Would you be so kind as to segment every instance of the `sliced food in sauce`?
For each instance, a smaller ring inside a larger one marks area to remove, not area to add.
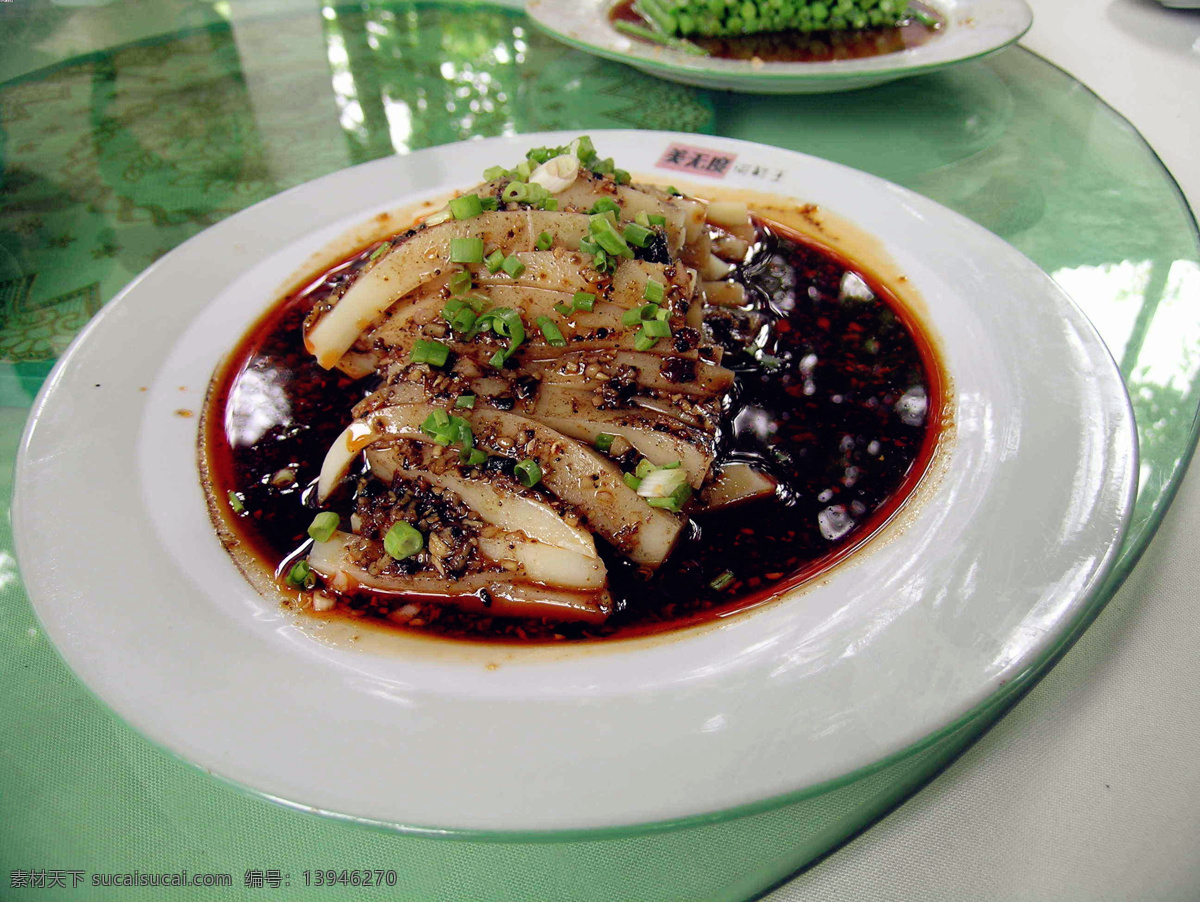
[[[211,498],[247,546],[314,610],[365,618],[452,637],[534,641],[600,638],[673,628],[750,606],[809,576],[859,543],[892,514],[924,470],[936,439],[940,383],[935,359],[904,310],[868,275],[834,254],[753,216],[743,203],[706,203],[659,186],[636,184],[582,138],[565,147],[535,149],[512,170],[501,166],[415,227],[344,261],[277,306],[245,339],[210,394],[205,431]]]

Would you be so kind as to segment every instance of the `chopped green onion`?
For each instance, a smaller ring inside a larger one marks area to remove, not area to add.
[[[576,309],[591,312],[596,301],[595,295],[587,292],[576,292],[573,297],[573,307]]]
[[[600,160],[594,161],[590,168],[592,172],[599,175],[612,174],[616,168],[613,159],[610,157]]]
[[[609,452],[616,436],[612,434],[602,432],[596,435],[594,443],[596,449],[604,453]]]
[[[451,293],[455,295],[463,294],[471,290],[472,286],[472,278],[470,272],[462,269],[451,274],[448,283]]]
[[[665,287],[662,282],[652,279],[648,279],[644,288],[643,295],[644,299],[653,303],[661,303],[665,295]]]
[[[485,169],[483,173],[483,178],[488,181],[507,176],[509,174],[509,170],[502,166],[497,165]]]
[[[635,474],[639,479],[643,479],[658,468],[649,461],[644,459],[638,463],[635,469]]]
[[[622,233],[625,240],[630,244],[642,248],[648,246],[654,237],[653,231],[636,223],[631,223],[626,225]]]
[[[370,254],[367,261],[373,261],[388,251],[392,245],[392,241],[385,241]]]
[[[535,244],[535,248],[540,251],[544,251],[549,250],[553,242],[553,236],[548,232],[543,231],[538,237]]]
[[[445,447],[458,443],[465,449],[473,448],[474,438],[469,422],[461,417],[449,414],[445,410],[435,409],[422,424],[421,431],[432,438],[435,443]]]
[[[610,211],[616,213],[620,213],[620,207],[611,197],[602,197],[596,201],[589,211],[590,214],[595,215]]]
[[[477,466],[483,463],[487,458],[487,454],[479,449],[473,449],[469,450],[464,449],[460,454],[460,462],[470,466]]]
[[[634,474],[626,473],[623,476],[623,480],[629,488],[635,491],[640,487],[641,479]]]
[[[517,278],[525,272],[526,268],[525,264],[523,263],[512,254],[503,260],[502,268],[511,278]]]
[[[384,537],[384,549],[389,556],[398,561],[406,559],[420,552],[424,546],[424,538],[418,530],[408,523],[403,521],[397,521],[388,531]]]
[[[483,240],[479,238],[457,238],[450,239],[450,261],[457,263],[480,263],[483,259]]]
[[[726,570],[709,583],[709,587],[716,591],[721,591],[734,581],[735,577],[734,573],[730,570]]]
[[[566,341],[562,333],[556,324],[549,317],[543,316],[537,318],[537,324],[548,344],[554,347],[562,347],[566,346]]]
[[[649,227],[650,223],[648,215],[645,211],[639,211],[634,218],[634,222],[639,225],[645,227]]]
[[[653,507],[666,509],[676,513],[680,512],[692,495],[692,488],[686,482],[681,485],[668,497],[655,497],[647,498],[647,503]]]
[[[501,269],[505,259],[505,254],[498,249],[487,255],[483,262],[490,273],[495,274]]]
[[[654,347],[659,339],[649,336],[644,329],[639,330],[634,339],[634,346],[636,351],[647,351]]]
[[[550,211],[558,211],[559,205],[557,198],[552,197],[548,197],[541,201],[540,205],[543,210]]]
[[[627,310],[622,314],[621,321],[623,326],[630,327],[635,326],[644,321],[653,320],[660,309],[657,304],[651,303]]]
[[[633,257],[632,250],[606,214],[597,214],[589,217],[589,230],[597,243],[608,255]]]
[[[682,196],[682,192],[679,191],[676,187],[672,186],[667,186],[665,190],[668,195],[675,196]]]
[[[631,180],[631,174],[625,170],[617,168],[613,172],[614,180],[620,185],[628,184]]]
[[[448,427],[451,421],[450,416],[447,412],[440,409],[436,409],[431,412],[422,425],[422,431],[430,435],[434,435]]]
[[[542,471],[539,465],[534,461],[530,459],[525,459],[518,463],[514,468],[514,472],[519,482],[525,487],[530,488],[536,485],[542,479]]]
[[[523,181],[511,181],[504,189],[501,194],[502,199],[507,202],[525,202],[528,198],[528,187]]]
[[[449,203],[449,209],[455,220],[464,220],[480,215],[483,211],[481,200],[477,194],[469,194],[452,199]]]
[[[571,315],[576,309],[572,306],[561,302],[554,305],[554,310],[564,317]]]
[[[455,402],[455,407],[462,409],[473,409],[475,405],[476,397],[474,394],[463,394],[458,397]]]
[[[340,519],[337,513],[330,511],[325,511],[316,515],[307,530],[308,535],[315,541],[320,543],[327,542],[340,524]]]
[[[652,338],[669,338],[672,333],[671,329],[668,323],[657,320],[645,322],[642,327],[645,334]]]
[[[666,223],[666,217],[660,214],[650,214],[647,218],[651,226],[656,226],[665,227]]]
[[[286,577],[286,582],[293,587],[308,589],[316,585],[316,579],[307,560],[300,560],[290,569]]]
[[[426,364],[436,367],[442,367],[447,361],[450,350],[448,346],[438,341],[419,339],[415,342],[410,358],[413,363]]]
[[[518,312],[511,308],[500,307],[487,311],[478,318],[476,330],[480,331],[491,328],[498,336],[510,338],[509,347],[505,350],[498,351],[490,358],[489,363],[496,368],[502,367],[507,360],[525,339],[525,328]]]
[[[498,210],[499,206],[499,202],[495,196],[489,196],[480,199],[482,210],[490,212]]]
[[[527,180],[532,173],[534,167],[531,161],[527,159],[518,164],[518,165],[515,169],[516,174],[523,180]]]
[[[239,495],[233,491],[229,491],[227,496],[230,507],[235,514],[242,514],[245,510],[244,505]]]

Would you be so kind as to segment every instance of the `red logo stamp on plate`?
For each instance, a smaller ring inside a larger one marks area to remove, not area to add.
[[[655,165],[660,168],[668,169],[715,178],[724,178],[736,159],[736,154],[680,144],[670,144]]]

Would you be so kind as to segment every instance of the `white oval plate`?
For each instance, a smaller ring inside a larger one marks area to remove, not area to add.
[[[827,93],[868,87],[986,56],[1019,40],[1032,25],[1032,12],[1024,0],[931,0],[931,4],[948,20],[943,32],[924,44],[904,51],[867,58],[805,63],[763,63],[757,66],[749,61],[700,57],[631,38],[613,29],[607,16],[615,0],[527,0],[526,11],[536,24],[553,37],[580,50],[624,63],[667,80],[702,87],[753,93]]]
[[[922,297],[953,382],[956,438],[941,471],[898,527],[799,594],[712,627],[651,640],[530,650],[378,636],[338,643],[255,593],[214,537],[196,472],[197,412],[214,368],[294,271],[341,234],[396,204],[471,185],[486,166],[520,159],[529,146],[563,143],[574,135],[542,134],[469,142],[376,161],[319,179],[243,211],[178,247],[127,287],[84,331],[47,380],[29,424],[17,465],[14,518],[22,574],[45,629],[81,680],[137,730],[207,771],[296,806],[405,827],[483,832],[587,830],[672,821],[782,799],[880,761],[953,724],[1048,652],[1092,599],[1114,557],[1133,502],[1137,455],[1132,415],[1118,372],[1090,323],[1034,264],[979,226],[907,190],[827,161],[745,142],[657,132],[599,132],[595,144],[624,167],[674,181],[679,172],[656,164],[683,143],[731,160],[719,184],[769,189],[821,206],[876,236]]]

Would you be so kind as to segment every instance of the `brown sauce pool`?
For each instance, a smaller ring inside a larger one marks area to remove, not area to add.
[[[904,19],[897,26],[835,31],[786,31],[766,32],[736,37],[715,37],[689,36],[688,40],[714,58],[771,62],[823,62],[874,57],[903,51],[923,45],[942,31],[946,23],[945,17],[932,7],[921,2],[910,2],[908,7],[916,13]],[[647,28],[653,26],[634,9],[637,0],[623,0],[613,7],[609,15],[610,21],[623,21]],[[654,46],[658,45],[646,39],[628,35],[630,39]]]
[[[597,539],[618,609],[602,626],[480,616],[423,598],[361,594],[341,599],[338,614],[394,625],[385,614],[405,604],[418,604],[421,613],[396,629],[457,639],[542,642],[630,637],[691,626],[755,607],[825,571],[867,540],[895,515],[930,464],[940,433],[944,383],[934,351],[912,316],[877,280],[838,254],[773,224],[760,223],[760,238],[734,276],[747,287],[747,307],[763,315],[754,334],[742,334],[737,318],[714,322],[714,336],[726,349],[724,364],[738,374],[727,427],[719,439],[719,461],[749,461],[779,480],[775,496],[692,516],[692,527],[667,563],[649,580]],[[312,305],[333,292],[364,262],[374,246],[330,269],[267,313],[245,337],[217,377],[207,402],[203,440],[212,497],[237,539],[269,571],[281,575],[304,549],[314,510],[306,505],[326,450],[351,419],[351,407],[374,386],[320,368],[302,346],[301,325]]]

